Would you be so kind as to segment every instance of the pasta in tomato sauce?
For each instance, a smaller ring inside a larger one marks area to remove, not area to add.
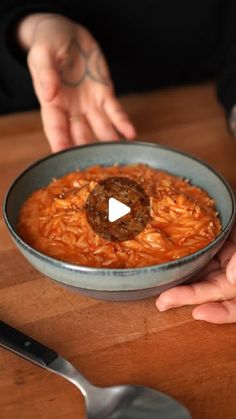
[[[154,265],[174,260],[193,253],[209,244],[221,232],[221,223],[212,198],[203,190],[184,179],[163,171],[155,169],[143,164],[136,164],[123,166],[115,165],[111,167],[94,166],[82,171],[75,171],[66,175],[59,179],[53,179],[49,185],[36,191],[26,200],[21,209],[18,224],[18,230],[21,237],[31,246],[49,256],[68,262],[85,266],[105,268],[134,268]],[[150,218],[144,230],[133,239],[120,242],[108,241],[96,234],[90,226],[86,216],[85,205],[88,195],[98,182],[112,176],[125,176],[139,183],[150,198]]]

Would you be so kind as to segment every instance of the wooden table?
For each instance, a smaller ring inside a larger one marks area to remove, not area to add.
[[[60,287],[36,271],[19,253],[12,242],[2,219],[0,223],[0,318],[54,348],[71,361],[94,383],[101,386],[123,383],[136,383],[156,388],[171,395],[186,405],[196,419],[232,419],[236,417],[236,325],[218,326],[192,320],[190,306],[160,314],[155,307],[155,298],[134,302],[122,303],[104,302],[80,296]],[[208,162],[224,175],[236,191],[236,142],[228,135],[223,112],[217,103],[212,85],[199,85],[125,97],[123,102],[138,129],[138,138],[169,145],[194,154]],[[84,408],[82,396],[71,384],[23,360],[0,348],[0,419],[76,419],[84,417]],[[16,175],[29,164],[50,151],[42,132],[40,118],[37,111],[2,117],[0,121],[0,164],[1,198]]]

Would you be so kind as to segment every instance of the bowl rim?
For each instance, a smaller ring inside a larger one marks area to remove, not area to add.
[[[52,265],[75,272],[84,273],[97,273],[102,272],[107,275],[114,273],[126,275],[132,274],[133,275],[156,271],[163,271],[183,265],[193,261],[219,244],[223,238],[229,234],[232,225],[236,216],[236,199],[233,191],[226,179],[215,169],[203,160],[189,153],[184,152],[173,147],[166,146],[144,141],[130,141],[122,140],[120,141],[108,141],[100,143],[93,143],[76,146],[50,154],[42,158],[37,160],[25,168],[13,181],[10,185],[5,195],[3,203],[3,217],[8,229],[15,240],[17,242],[21,245],[23,249],[42,261],[48,262]],[[206,246],[199,250],[193,253],[172,261],[169,261],[164,263],[135,268],[115,268],[93,267],[85,266],[71,263],[51,257],[39,251],[28,244],[20,237],[9,221],[7,211],[7,206],[8,200],[13,189],[19,180],[31,170],[45,161],[52,159],[59,155],[74,151],[75,150],[94,147],[113,146],[122,145],[127,146],[142,146],[167,150],[184,156],[199,163],[209,169],[225,186],[229,194],[232,205],[232,212],[227,223],[218,236]]]

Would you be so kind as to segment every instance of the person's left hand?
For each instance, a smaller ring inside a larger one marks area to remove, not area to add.
[[[74,145],[80,145],[96,141],[114,141],[123,138],[133,140],[136,135],[136,130],[115,94],[114,88],[106,59],[93,35],[84,27],[69,19],[64,16],[51,13],[33,13],[24,17],[18,25],[17,36],[20,45],[27,53],[27,61],[35,92],[41,107],[41,113],[44,130],[53,152],[59,151]]]
[[[175,287],[164,292],[159,296],[156,302],[157,308],[161,311],[186,305],[198,305],[192,312],[194,319],[207,321],[216,324],[236,322],[236,225],[235,223],[232,233],[220,251],[206,267],[201,274],[202,280],[193,284]]]

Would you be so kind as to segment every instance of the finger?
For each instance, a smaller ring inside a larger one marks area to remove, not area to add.
[[[201,320],[217,324],[230,323],[236,322],[236,300],[229,300],[231,301],[226,301],[219,303],[214,302],[212,303],[204,304],[195,308],[192,313],[193,317],[197,320]]]
[[[103,110],[104,109],[92,108],[91,109],[87,115],[87,119],[95,135],[99,140],[104,141],[118,140],[119,138],[118,134],[112,125],[107,116]]]
[[[62,150],[72,145],[72,143],[69,131],[68,120],[67,116],[64,111],[64,110],[58,107],[49,104],[42,106],[41,111],[42,121],[44,130],[50,144],[52,151],[55,152]]]
[[[229,283],[226,278],[226,275],[222,273],[218,274],[214,272],[209,275],[210,280],[198,282],[190,285],[185,285],[173,288],[162,293],[157,300],[156,303],[157,308],[161,311],[163,311],[171,308],[178,307],[185,305],[202,304],[211,301],[215,301],[231,299],[236,296],[236,287]]]
[[[229,261],[232,257],[234,253],[236,250],[236,246],[231,240],[227,240],[224,244],[224,245],[220,251],[217,255],[217,259],[218,259],[222,268],[226,268],[227,265]]]
[[[35,45],[30,51],[28,55],[28,64],[32,77],[35,90],[41,104],[44,101],[48,102],[52,101],[55,97],[58,91],[60,86],[60,82],[59,77],[55,68],[55,64],[53,59],[53,55],[51,51],[43,46],[39,45]]]
[[[75,144],[79,145],[94,141],[95,140],[95,136],[90,128],[85,116],[81,114],[81,115],[74,117],[70,117],[69,120],[70,128],[70,132],[72,140]]]
[[[226,270],[226,274],[227,278],[230,283],[234,284],[235,288],[236,286],[236,250],[235,252],[231,258],[227,266]]]
[[[104,109],[107,115],[118,132],[119,132],[123,135],[128,139],[132,139],[135,138],[136,134],[136,130],[135,130],[134,126],[129,119],[128,116],[119,103],[113,96],[107,99],[104,103]]]

